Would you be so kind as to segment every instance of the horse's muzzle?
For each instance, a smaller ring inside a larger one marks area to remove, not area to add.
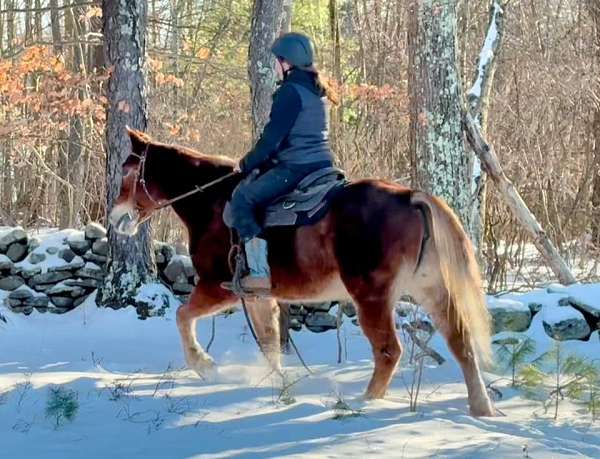
[[[138,228],[139,216],[137,212],[130,206],[125,204],[121,204],[114,207],[109,216],[109,220],[116,232],[123,235],[131,236],[136,234]]]

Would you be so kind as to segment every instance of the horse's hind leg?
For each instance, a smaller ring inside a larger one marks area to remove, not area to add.
[[[198,285],[191,295],[189,301],[178,308],[177,313],[177,323],[179,331],[186,362],[189,368],[201,375],[214,366],[214,361],[204,350],[198,342],[196,334],[196,323],[199,318],[214,314],[232,304],[233,300],[232,296],[221,290],[219,286],[204,286]]]
[[[467,388],[470,413],[474,416],[495,416],[495,411],[486,389],[470,334],[468,330],[460,327],[453,313],[448,313],[449,305],[447,295],[431,295],[427,298],[438,298],[438,300],[425,299],[421,301],[422,306],[432,317],[438,329],[442,333],[446,340],[449,348],[461,367]]]
[[[248,306],[247,310],[253,324],[259,342],[259,346],[261,350],[273,369],[277,371],[281,371],[280,354],[280,339],[279,316],[279,304],[273,299],[258,299],[254,300],[247,300]]]
[[[383,398],[385,394],[401,356],[402,349],[396,334],[392,305],[388,298],[374,298],[370,296],[366,298],[356,298],[360,326],[371,344],[375,365],[373,374],[366,391],[365,398],[370,399]]]

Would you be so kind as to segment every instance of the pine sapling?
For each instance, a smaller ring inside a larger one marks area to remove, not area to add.
[[[525,335],[520,336],[516,335],[505,338],[500,338],[493,341],[493,344],[496,345],[497,367],[501,373],[511,372],[511,383],[512,387],[517,387],[517,375],[519,371],[525,364],[528,358],[535,353],[535,341],[531,338]]]
[[[55,428],[59,428],[62,424],[64,420],[71,421],[73,420],[79,408],[78,395],[76,391],[65,388],[61,386],[56,387],[51,387],[49,390],[48,399],[46,405],[46,417],[55,419]]]

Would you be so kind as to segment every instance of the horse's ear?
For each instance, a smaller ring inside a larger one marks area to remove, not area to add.
[[[129,135],[131,141],[132,147],[132,152],[141,155],[145,150],[147,145],[151,142],[151,137],[139,130],[133,129],[126,125],[126,129]]]

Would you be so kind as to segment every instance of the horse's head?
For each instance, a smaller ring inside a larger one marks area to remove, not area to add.
[[[147,220],[157,210],[175,202],[184,203],[183,199],[195,193],[195,189],[205,186],[202,194],[205,200],[216,199],[225,194],[229,196],[239,177],[223,182],[222,180],[231,176],[236,162],[227,157],[215,155],[206,155],[187,148],[174,145],[167,145],[152,141],[148,135],[136,130],[128,129],[132,147],[132,151],[123,164],[121,191],[109,216],[109,221],[118,233],[131,236],[135,234],[140,224]],[[199,212],[196,206],[193,212]],[[217,182],[222,185],[216,187]]]
[[[132,146],[132,151],[123,164],[122,169],[122,180],[120,193],[115,202],[109,217],[109,221],[118,233],[131,236],[135,234],[140,224],[147,220],[160,205],[159,202],[166,197],[161,195],[161,191],[152,178],[156,168],[153,161],[149,161],[149,157],[154,155],[156,150],[161,145],[154,145],[149,136],[139,131],[127,128]]]

